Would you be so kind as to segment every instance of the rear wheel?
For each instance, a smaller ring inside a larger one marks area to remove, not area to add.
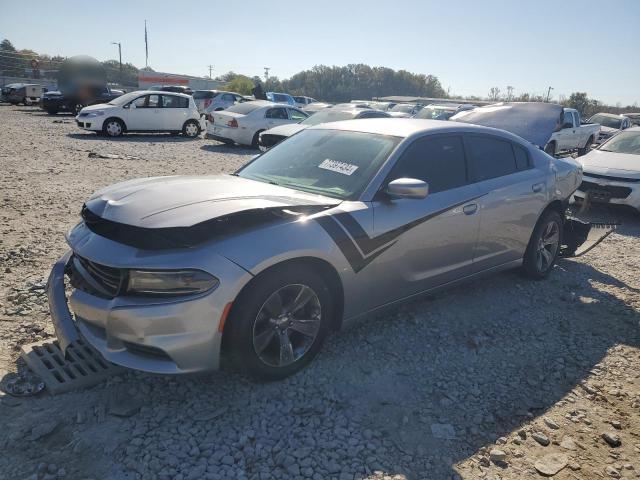
[[[534,279],[543,279],[551,272],[558,256],[562,240],[562,218],[558,212],[549,210],[540,218],[533,232],[524,257],[523,268],[525,275]]]
[[[198,136],[200,133],[200,127],[198,123],[194,120],[188,120],[184,125],[182,131],[184,135],[190,138],[194,138]]]
[[[224,334],[225,349],[237,366],[262,379],[282,379],[299,371],[317,355],[327,334],[333,309],[332,299],[328,288],[320,276],[313,271],[286,266],[281,268],[277,267],[259,277],[237,298]]]
[[[259,130],[254,134],[251,145],[252,148],[258,148],[259,144],[259,135],[265,130]]]
[[[592,135],[588,140],[583,148],[579,148],[578,151],[578,156],[582,156],[587,154],[591,149],[591,147],[594,142],[594,138]]]
[[[103,132],[107,135],[111,137],[118,137],[124,134],[125,128],[124,123],[120,119],[114,118],[110,118],[104,121],[103,128]]]

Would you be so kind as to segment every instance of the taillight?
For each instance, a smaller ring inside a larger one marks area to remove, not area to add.
[[[227,126],[232,128],[236,128],[238,127],[238,123],[236,119],[234,118],[227,122]]]
[[[214,123],[214,118],[213,114],[209,113],[208,115],[207,113],[207,119],[210,123]]]

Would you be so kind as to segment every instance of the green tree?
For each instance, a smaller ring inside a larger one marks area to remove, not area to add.
[[[101,63],[106,72],[107,80],[110,83],[116,83],[127,86],[138,86],[138,68],[130,63],[123,63],[122,68],[122,76],[120,73],[120,66],[118,60],[108,60]]]
[[[244,75],[236,74],[229,82],[225,87],[225,89],[231,91],[236,92],[243,95],[250,95],[254,85],[251,79]]]
[[[0,44],[0,69],[5,75],[12,76],[24,76],[25,61],[13,45],[8,39],[4,39]]]

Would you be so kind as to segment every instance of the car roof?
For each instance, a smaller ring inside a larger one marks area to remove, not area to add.
[[[130,92],[131,93],[138,93],[142,95],[145,94],[155,94],[170,95],[187,98],[192,98],[192,96],[187,94],[176,92],[167,91],[161,90],[140,90],[142,91]]]
[[[311,127],[314,129],[323,129],[352,131],[382,135],[387,135],[399,137],[408,137],[415,134],[425,132],[459,132],[472,130],[480,132],[493,133],[500,132],[510,137],[519,138],[519,137],[502,130],[470,124],[436,120],[404,118],[369,118],[367,119],[357,119],[333,122],[326,124],[321,124]]]

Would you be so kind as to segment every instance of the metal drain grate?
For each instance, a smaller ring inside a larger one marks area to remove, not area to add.
[[[53,395],[79,389],[94,386],[110,376],[121,372],[125,369],[106,361],[100,354],[81,339],[74,342],[66,349],[66,358],[60,348],[57,340],[47,340],[23,346],[21,350],[21,356],[32,371],[44,381],[49,392]]]

